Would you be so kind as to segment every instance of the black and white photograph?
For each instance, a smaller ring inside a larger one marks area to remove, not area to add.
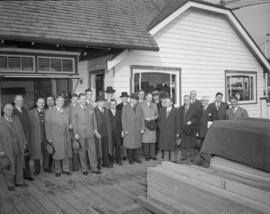
[[[270,0],[0,0],[0,214],[270,214]]]

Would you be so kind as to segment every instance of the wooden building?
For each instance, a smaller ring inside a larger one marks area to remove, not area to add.
[[[150,91],[154,89],[165,90],[169,92],[177,106],[181,105],[183,95],[194,89],[198,91],[198,97],[206,95],[213,99],[217,91],[223,92],[227,101],[230,96],[239,93],[241,98],[240,102],[248,111],[251,116],[258,117],[266,115],[266,104],[260,98],[265,96],[266,88],[266,74],[270,69],[269,63],[248,33],[235,16],[231,10],[202,1],[170,0],[155,0],[149,1],[125,0],[88,1],[38,1],[0,2],[0,25],[1,53],[12,47],[13,54],[21,55],[15,52],[26,54],[34,50],[30,56],[34,56],[34,74],[20,69],[10,71],[0,67],[2,87],[11,86],[11,78],[17,77],[16,81],[28,86],[30,85],[23,78],[27,77],[37,81],[36,85],[41,86],[40,80],[48,79],[50,83],[46,83],[53,94],[68,90],[74,92],[82,92],[86,88],[90,87],[95,95],[104,93],[104,89],[108,86],[113,86],[116,90],[116,98],[120,95],[122,91],[133,92],[140,89]],[[67,72],[61,70],[63,66],[61,59],[72,57],[74,64],[74,70]],[[44,61],[47,72],[39,70],[39,62],[42,55],[53,57]],[[19,86],[15,89],[4,89],[4,94],[19,90]],[[55,57],[60,57],[61,66],[57,68]],[[6,53],[8,58],[10,50]],[[1,99],[6,99],[3,94]]]

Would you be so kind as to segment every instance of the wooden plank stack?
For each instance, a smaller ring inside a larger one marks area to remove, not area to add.
[[[264,179],[259,179],[260,173],[256,178],[229,173],[216,168],[211,168],[207,169],[192,165],[177,164],[165,161],[162,164],[155,167],[148,168],[147,175],[147,200],[153,200],[161,202],[174,209],[180,211],[177,213],[212,214],[222,213],[227,214],[263,214],[270,214],[270,183],[266,178],[264,173],[261,173]],[[245,168],[245,172],[248,174],[247,168]]]

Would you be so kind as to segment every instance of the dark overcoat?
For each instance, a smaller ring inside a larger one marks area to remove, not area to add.
[[[121,118],[123,130],[124,132],[128,132],[128,134],[126,134],[125,133],[123,146],[128,149],[136,149],[141,147],[142,143],[142,137],[141,130],[145,130],[144,118],[144,114],[142,108],[139,106],[142,104],[137,104],[134,110],[133,108],[132,108],[130,103],[126,105],[125,105],[122,110],[122,116]]]
[[[208,128],[208,122],[211,121],[213,122],[214,121],[218,119],[218,117],[216,109],[214,109],[208,105],[206,109],[204,110],[203,108],[202,112],[202,116],[200,120],[199,127],[199,137],[203,137],[203,139],[206,135]]]
[[[53,158],[57,160],[61,160],[72,157],[72,148],[70,138],[70,133],[68,129],[70,123],[70,119],[69,112],[67,109],[63,109],[63,113],[60,113],[56,106],[54,106],[54,107],[47,111],[46,116],[45,122],[46,132],[46,136],[47,140],[52,140],[53,146],[55,150],[55,152],[53,156]]]
[[[16,116],[12,116],[12,126],[14,129],[16,133],[19,142],[18,149],[19,147],[19,152],[20,166],[15,166],[15,160],[13,148],[12,143],[11,127],[8,121],[3,117],[0,118],[0,133],[1,137],[0,144],[0,151],[4,151],[10,162],[10,166],[9,170],[5,169],[5,173],[7,173],[11,175],[15,175],[16,169],[16,167],[22,169],[24,168],[24,147],[25,147],[27,143],[25,137],[22,125],[18,117]]]
[[[216,104],[216,102],[213,102],[209,104],[209,107],[216,110],[218,115],[217,120],[226,120],[226,112],[229,108],[229,105],[225,102],[220,102],[220,106],[219,109],[217,109]]]
[[[179,120],[179,132],[181,136],[181,143],[180,148],[185,149],[190,148],[194,148],[197,146],[197,142],[196,133],[198,129],[200,114],[201,116],[201,111],[200,111],[192,105],[189,106],[189,108],[185,114],[185,107],[184,105],[179,108],[179,114],[178,112]],[[191,131],[191,132],[188,136],[185,130],[187,126]],[[187,124],[188,121],[191,121],[191,125],[189,127]]]
[[[176,147],[176,135],[179,134],[179,126],[178,113],[177,109],[173,108],[171,110],[167,118],[166,113],[166,108],[161,108],[158,123],[160,132],[159,139],[159,148],[160,150],[169,151],[175,151]]]
[[[29,111],[29,116],[31,127],[30,144],[31,159],[41,160],[42,156],[46,150],[46,141],[45,126],[42,126],[41,119],[38,112],[37,108],[36,108]],[[44,112],[46,115],[46,110],[44,109],[45,112]]]

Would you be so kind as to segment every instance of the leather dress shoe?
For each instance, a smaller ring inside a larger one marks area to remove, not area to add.
[[[154,160],[158,160],[157,159],[156,157],[150,157],[150,159]]]
[[[60,177],[61,175],[61,173],[55,173],[56,178],[57,177]]]
[[[93,171],[92,172],[92,173],[97,174],[101,174],[103,173],[99,170],[95,170]]]
[[[134,163],[134,161],[129,161],[129,164],[133,165]]]
[[[73,174],[69,171],[65,172],[62,173],[68,175],[69,175]]]
[[[25,188],[29,185],[25,183],[21,184],[15,184],[16,187],[20,187]]]
[[[84,174],[82,175],[88,175],[88,171],[86,171],[82,173]]]
[[[30,181],[34,181],[34,178],[30,176],[30,177],[25,178],[25,179]]]
[[[115,164],[122,165],[123,165],[123,162],[121,161],[120,161]]]
[[[15,191],[15,187],[13,186],[8,186],[7,189],[8,187],[8,191]]]
[[[137,163],[142,163],[142,161],[140,160],[133,160]]]

